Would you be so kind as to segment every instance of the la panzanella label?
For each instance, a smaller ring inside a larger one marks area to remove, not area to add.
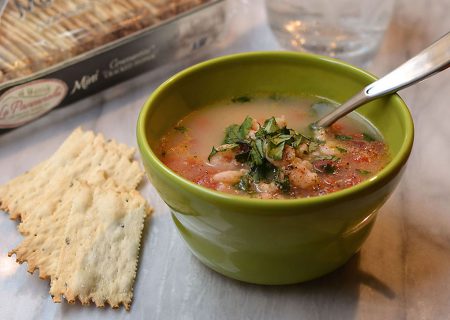
[[[20,86],[15,87],[5,92],[0,98],[0,128],[13,128],[35,119],[59,105],[66,95],[68,90],[67,86],[63,81],[56,79],[43,79],[30,82]]]

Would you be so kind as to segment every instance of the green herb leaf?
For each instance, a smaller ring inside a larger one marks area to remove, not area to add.
[[[344,135],[335,135],[335,138],[338,140],[345,141],[354,139],[350,136]]]
[[[367,175],[371,173],[371,172],[366,170],[360,169],[356,169],[356,173],[357,172],[362,175]]]
[[[263,167],[261,166],[253,166],[248,174],[250,176],[251,176],[253,182],[255,183],[259,183],[260,181],[261,176],[262,176],[261,172],[263,172]]]
[[[263,159],[260,154],[256,148],[252,148],[250,152],[250,157],[253,164],[254,165],[258,166],[262,164],[263,160]]]
[[[257,139],[255,142],[255,146],[259,153],[262,158],[266,157],[265,156],[264,147],[264,143],[261,139]]]
[[[215,149],[218,151],[219,152],[230,150],[231,150],[239,146],[240,145],[236,143],[233,143],[229,144],[225,144],[221,145]]]
[[[182,126],[175,126],[174,129],[182,133],[185,133],[188,129],[186,127]]]
[[[252,178],[255,183],[259,183],[260,181],[264,181],[269,183],[272,182],[275,177],[278,170],[275,166],[265,159],[263,159],[262,164],[258,166],[253,166],[250,171],[249,174]]]
[[[247,96],[237,96],[239,97],[235,97],[230,100],[234,103],[246,103],[251,101],[251,97]]]
[[[218,147],[213,147],[211,152],[209,156],[208,157],[208,161],[210,161],[210,160],[213,156],[219,152],[228,151],[226,150],[231,150],[239,146],[238,144],[234,143],[230,144],[225,144],[221,145]]]
[[[296,149],[302,144],[306,144],[308,153],[316,151],[323,142],[306,136],[294,130],[279,126],[276,121],[275,117],[268,118],[254,135],[248,136],[254,120],[248,115],[240,125],[234,124],[226,128],[225,133],[224,144],[218,147],[214,147],[209,155],[208,160],[219,152],[223,151],[236,149],[235,159],[240,163],[244,163],[249,166],[250,170],[247,174],[243,176],[235,186],[237,189],[249,192],[254,192],[254,185],[262,181],[266,183],[275,183],[280,190],[287,193],[291,188],[288,177],[284,176],[282,170],[278,168],[274,165],[272,160],[282,160],[284,149],[287,145]],[[335,172],[336,166],[331,162],[317,169],[319,172],[331,174]],[[316,158],[319,160],[324,160],[339,161],[339,157],[326,155]]]
[[[241,176],[240,180],[235,186],[236,188],[245,192],[250,193],[252,190],[252,179],[250,175],[248,174],[244,174],[246,175]]]
[[[281,170],[278,169],[277,171],[277,175],[275,179],[275,182],[277,186],[283,193],[287,193],[290,191],[291,187],[290,182],[288,177],[283,175],[282,174]]]
[[[268,155],[271,159],[276,160],[281,160],[283,155],[283,151],[285,146],[285,142],[283,142],[278,145],[271,145],[268,152]]]
[[[271,134],[276,132],[281,129],[280,128],[277,123],[275,119],[275,117],[271,117],[271,118],[266,120],[263,126],[264,131],[268,134]]]
[[[217,150],[215,147],[212,147],[212,149],[208,157],[208,162],[210,162],[211,158],[216,154],[217,154],[218,151]]]
[[[320,155],[322,156],[318,156],[313,159],[316,160],[330,160],[336,162],[340,160],[340,158],[333,155]]]
[[[300,134],[296,134],[294,135],[293,136],[293,143],[292,141],[291,146],[295,149],[297,149],[302,143],[304,139],[304,137]]]
[[[347,153],[347,150],[344,148],[337,146],[336,145],[336,149],[342,153]]]
[[[227,144],[232,143],[236,143],[240,141],[239,125],[235,124],[233,124],[226,128],[225,133],[225,137],[223,143]]]
[[[372,137],[372,136],[367,133],[363,133],[363,139],[366,141],[371,142],[376,140],[376,139]]]
[[[251,145],[250,156],[253,165],[260,166],[263,162],[264,157],[264,153],[262,151],[262,141],[258,140],[254,141],[253,141]]]
[[[274,136],[269,141],[275,145],[279,145],[281,143],[291,139],[293,137],[289,134],[278,134]]]
[[[266,134],[264,129],[263,127],[259,127],[261,128],[255,133],[255,137],[259,139],[265,139]]]
[[[226,144],[232,143],[236,143],[244,141],[250,130],[252,126],[253,119],[251,117],[247,116],[241,125],[233,124],[226,128],[225,133],[225,137],[223,142]]]
[[[249,132],[252,126],[253,119],[251,117],[247,116],[243,122],[239,127],[239,136],[241,140],[245,139]]]
[[[279,189],[285,194],[289,192],[291,188],[289,179],[286,177],[285,179],[278,181],[276,181],[276,183]]]

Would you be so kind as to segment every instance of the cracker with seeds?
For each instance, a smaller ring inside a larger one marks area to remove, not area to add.
[[[144,199],[135,190],[129,191],[121,191],[101,184],[94,186],[81,181],[75,183],[72,189],[71,208],[66,224],[63,243],[55,276],[52,277],[50,292],[55,302],[61,302],[61,294],[72,304],[77,298],[84,304],[88,304],[92,301],[99,307],[103,307],[106,302],[116,309],[122,303],[129,310],[132,297],[132,290],[137,268],[141,234],[144,226],[144,220],[149,210]]]
[[[1,208],[9,212],[12,219],[21,218],[22,222],[18,229],[25,237],[24,241],[16,248],[10,251],[9,255],[15,254],[18,262],[28,261],[28,271],[33,272],[38,267],[40,278],[49,278],[55,274],[63,236],[69,210],[71,190],[75,180],[81,179],[93,184],[102,184],[110,180],[115,185],[125,190],[135,189],[144,175],[137,162],[132,160],[135,150],[112,141],[106,141],[102,135],[96,135],[91,131],[84,132],[78,127],[67,139],[53,156],[23,175],[16,178],[0,188],[0,198]]]

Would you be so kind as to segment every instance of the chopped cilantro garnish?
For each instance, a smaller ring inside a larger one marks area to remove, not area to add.
[[[347,150],[344,148],[337,146],[336,145],[336,149],[340,152],[343,153],[347,153]]]
[[[283,155],[283,151],[285,146],[285,142],[283,142],[277,145],[272,145],[268,152],[267,156],[274,160],[281,160]]]
[[[248,175],[243,175],[240,179],[240,181],[234,186],[238,189],[248,193],[251,193],[252,189],[252,180],[250,176]]]
[[[240,140],[239,125],[234,124],[226,128],[225,133],[224,143],[235,143]]]
[[[352,140],[353,138],[351,136],[343,135],[335,135],[335,138],[338,140],[344,141],[348,140]]]
[[[255,146],[257,150],[262,158],[265,156],[264,149],[264,144],[263,140],[259,139],[256,139],[255,142]]]
[[[357,172],[362,175],[366,175],[370,174],[370,171],[365,170],[361,169],[356,169]]]
[[[217,146],[217,151],[222,152],[220,151],[225,151],[233,149],[239,146],[239,144],[233,143],[231,144],[224,144],[218,147]]]
[[[253,164],[257,166],[261,165],[263,162],[263,157],[256,146],[256,142],[252,143],[252,147],[250,151],[250,157]]]
[[[249,102],[251,101],[251,97],[247,96],[239,96],[234,98],[233,98],[230,100],[234,103],[244,103]]]
[[[340,160],[340,158],[333,155],[321,155],[323,156],[318,156],[313,159],[318,160],[330,160],[335,162]]]
[[[231,150],[238,147],[239,145],[235,143],[230,143],[232,144],[224,144],[216,148],[217,147],[213,147],[211,153],[210,151],[210,155],[208,157],[208,161],[210,161],[210,160],[213,156],[219,152],[228,151],[226,150]]]
[[[247,116],[244,121],[241,125],[234,124],[226,128],[225,133],[225,137],[223,142],[226,144],[235,143],[237,143],[246,139],[247,134],[248,134],[251,128],[253,120],[252,118]]]
[[[376,139],[372,137],[372,136],[367,133],[363,133],[363,139],[366,141],[371,142],[376,140]]]
[[[297,149],[303,141],[303,140],[308,140],[303,135],[296,133],[295,132],[292,136],[293,138],[292,147],[295,149]]]
[[[250,172],[248,174],[252,177],[253,181],[257,183],[262,182],[270,183],[271,182],[278,176],[279,172],[278,168],[277,168],[265,158],[264,157],[261,164],[259,165],[253,165],[251,168]]]
[[[283,176],[282,179],[280,174],[278,174],[277,179],[276,177],[275,182],[278,187],[283,193],[287,193],[289,192],[291,188],[289,179],[287,176]]]
[[[239,135],[241,139],[245,138],[249,132],[252,126],[253,119],[251,117],[247,116],[244,121],[239,127]]]
[[[277,123],[274,116],[269,119],[267,119],[262,127],[264,129],[265,133],[269,134],[274,133],[280,130],[280,128]]]
[[[292,139],[292,135],[288,134],[278,134],[272,137],[271,136],[270,142],[276,146],[277,146],[286,141]]]
[[[213,146],[211,151],[208,157],[208,161],[210,161],[213,156],[218,153],[217,149]]]
[[[185,133],[188,129],[186,127],[182,126],[175,126],[174,129],[182,133]]]
[[[262,182],[267,183],[274,182],[281,192],[289,192],[290,188],[289,180],[280,169],[275,166],[272,162],[282,160],[285,147],[289,146],[296,149],[302,144],[306,145],[306,152],[310,153],[318,149],[320,142],[307,137],[291,129],[284,127],[280,127],[274,116],[268,119],[255,131],[250,135],[254,121],[251,117],[247,116],[241,124],[233,124],[226,128],[225,133],[225,137],[222,145],[217,147],[213,147],[208,159],[209,160],[219,152],[229,150],[235,150],[235,160],[249,166],[249,172],[241,177],[240,181],[234,186],[239,189],[248,192],[255,192],[253,184]],[[326,158],[330,160],[336,161],[340,159],[335,157]]]

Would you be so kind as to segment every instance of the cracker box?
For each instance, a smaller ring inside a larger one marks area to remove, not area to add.
[[[53,109],[66,106],[78,100],[170,62],[196,54],[217,41],[221,34],[226,20],[226,7],[225,0],[40,0],[7,0],[5,7],[0,9],[0,133],[25,124],[45,114]]]

